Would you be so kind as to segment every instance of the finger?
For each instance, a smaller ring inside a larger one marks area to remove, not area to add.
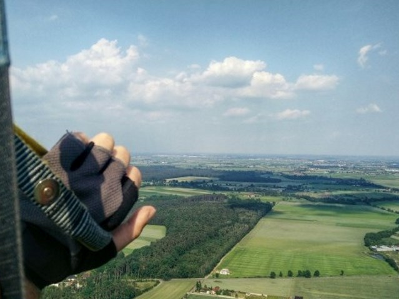
[[[82,141],[84,144],[88,144],[89,143],[89,139],[87,135],[85,133],[81,132],[73,132],[72,134],[78,139]]]
[[[126,167],[128,167],[130,163],[130,154],[128,150],[125,147],[121,146],[115,146],[113,150],[113,156],[121,161],[125,166]]]
[[[142,178],[140,170],[136,167],[132,166],[130,166],[127,168],[127,172],[126,174],[135,184],[137,188],[140,188],[142,182]]]
[[[136,211],[129,220],[121,225],[115,230],[113,232],[113,240],[115,245],[118,252],[120,251],[129,244],[140,235],[142,231],[145,226],[155,214],[156,210],[153,206],[144,206]]]
[[[100,133],[96,135],[89,141],[95,142],[94,143],[95,145],[100,146],[106,149],[107,150],[112,152],[114,147],[114,141],[113,137],[110,134],[106,133]]]

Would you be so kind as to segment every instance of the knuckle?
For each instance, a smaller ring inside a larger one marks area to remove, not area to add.
[[[126,147],[122,146],[115,146],[113,150],[113,154],[115,158],[117,158],[123,162],[125,166],[128,166],[130,163],[130,154]]]
[[[137,188],[140,188],[142,181],[142,176],[140,171],[137,167],[133,166],[130,166],[127,172],[128,177],[135,183]]]
[[[85,133],[81,132],[73,132],[73,134],[74,136],[85,144],[89,143],[89,139]]]
[[[109,150],[112,150],[114,146],[114,140],[112,136],[110,134],[102,132],[96,135],[91,139],[96,145],[101,146]]]

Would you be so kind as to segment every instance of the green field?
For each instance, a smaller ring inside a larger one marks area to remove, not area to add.
[[[381,207],[395,211],[399,212],[399,200],[397,201],[388,201],[376,202],[375,205]],[[399,219],[399,214],[398,217]]]
[[[152,241],[153,242],[166,236],[166,228],[165,226],[157,225],[147,225],[143,230],[139,238],[138,238],[132,242],[126,247],[122,251],[126,254],[125,255],[129,254],[135,249],[150,245]]]
[[[399,188],[399,173],[395,172],[397,173],[392,173],[383,175],[371,176],[367,178],[367,177],[365,178],[377,184],[392,188]]]
[[[270,295],[283,296],[287,297],[291,296],[302,296],[307,299],[334,299],[338,298],[345,299],[380,299],[397,298],[399,291],[399,278],[397,274],[390,276],[362,276],[324,277],[307,279],[305,278],[289,278],[269,279],[263,278],[241,279],[207,279],[202,282],[203,285],[212,286],[218,286],[222,289],[229,289],[238,290],[246,292],[259,293]]]
[[[203,279],[201,284],[214,287],[218,286],[222,289],[229,289],[244,292],[264,294],[271,298],[274,296],[279,296],[287,298],[295,296],[302,296],[307,299],[334,299],[338,298],[345,299],[387,299],[394,298],[399,292],[399,279],[398,275],[390,275],[388,276],[354,276],[332,277],[324,277],[307,279],[305,278],[281,278],[277,279],[259,278],[213,279]],[[162,283],[152,290],[138,297],[140,299],[180,299],[195,285],[196,279],[179,279]],[[207,296],[196,294],[189,294],[188,299],[222,298],[219,296]]]
[[[182,196],[186,197],[190,196],[206,194],[211,194],[212,192],[207,190],[186,188],[177,187],[161,186],[145,186],[141,188],[140,189],[140,196],[141,198],[154,195],[171,195]]]
[[[161,282],[159,285],[150,291],[143,294],[136,298],[141,299],[178,299],[182,298],[185,294],[193,288],[197,279],[173,279],[175,280],[165,281]]]
[[[364,275],[398,275],[386,262],[368,256],[368,249],[363,246],[364,233],[382,230],[393,227],[398,214],[388,213],[379,209],[366,206],[357,206],[314,204],[303,202],[281,202],[274,207],[273,212],[261,220],[258,224],[222,261],[217,269],[228,268],[231,273],[230,277],[268,277],[273,270],[278,275],[281,271],[285,278],[289,269],[296,275],[299,270],[310,270],[312,274],[319,269],[321,276],[339,276],[343,269],[345,276]]]

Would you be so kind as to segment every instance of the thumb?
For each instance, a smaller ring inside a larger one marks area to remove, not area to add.
[[[112,234],[115,245],[118,252],[120,251],[140,235],[143,229],[155,214],[156,210],[153,206],[144,206],[134,212],[134,213],[128,221],[122,224],[114,230]]]

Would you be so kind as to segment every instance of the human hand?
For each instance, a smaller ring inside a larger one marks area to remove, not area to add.
[[[143,229],[148,222],[154,215],[156,211],[154,207],[150,206],[144,206],[136,211],[129,219],[129,220],[123,223],[112,232],[114,244],[118,252],[124,248],[140,235]],[[92,142],[96,145],[101,147],[112,153],[112,156],[122,162],[126,169],[126,175],[130,180],[134,182],[137,188],[140,188],[142,181],[141,173],[138,168],[130,165],[131,157],[129,151],[123,146],[116,146],[113,137],[106,133],[102,133],[98,134],[91,139],[89,139],[84,133],[75,133],[75,136],[81,140],[85,144]]]
[[[155,213],[155,209],[149,205],[139,209],[126,221],[122,222],[130,211],[138,196],[138,189],[141,184],[141,173],[136,167],[130,166],[130,155],[126,148],[121,146],[115,146],[113,138],[109,135],[104,133],[99,134],[90,139],[81,133],[68,133],[42,158],[50,169],[62,182],[68,189],[72,191],[85,206],[96,223],[112,233],[112,241],[101,250],[93,251],[81,245],[79,241],[65,235],[61,229],[49,221],[42,211],[25,200],[21,200],[23,228],[25,270],[26,276],[39,288],[60,281],[69,275],[95,268],[105,263],[119,251],[140,235],[142,230]],[[53,205],[58,200],[50,198],[49,202],[38,200],[41,205]],[[68,220],[75,210],[71,210],[70,215],[60,215]]]

